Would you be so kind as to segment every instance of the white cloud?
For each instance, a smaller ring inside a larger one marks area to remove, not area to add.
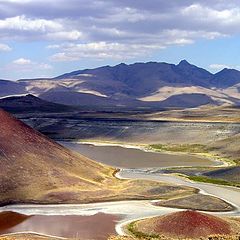
[[[240,7],[223,0],[218,4],[215,0],[210,3],[203,1],[187,1],[167,3],[161,0],[147,4],[142,1],[133,2],[121,1],[117,2],[112,0],[106,1],[97,0],[90,4],[86,4],[86,0],[52,1],[37,0],[33,1],[27,0],[23,1],[13,0],[11,4],[7,1],[2,1],[5,3],[6,15],[11,15],[0,20],[0,37],[9,38],[39,39],[75,41],[83,39],[86,42],[121,42],[138,41],[140,39],[147,44],[151,44],[154,38],[160,38],[163,32],[176,30],[190,34],[181,41],[181,45],[188,44],[202,38],[212,39],[222,37],[240,32],[239,28],[240,18]],[[191,38],[191,32],[200,33]],[[173,44],[180,41],[177,39],[173,39]],[[19,7],[20,2],[25,7]],[[170,41],[165,45],[172,45]]]
[[[20,65],[28,65],[32,64],[31,60],[23,58],[20,58],[15,60],[14,59],[13,64]]]
[[[5,44],[1,44],[0,42],[0,53],[1,51],[6,52],[13,50],[12,49],[9,45]]]
[[[240,9],[238,8],[226,9],[220,10],[208,7],[208,6],[201,5],[200,3],[196,3],[198,4],[193,4],[189,6],[188,6],[182,10],[183,15],[190,16],[194,17],[194,18],[202,21],[203,20],[208,22],[213,20],[216,21],[233,22],[237,21],[238,23],[240,19]]]
[[[126,0],[117,1],[113,0],[104,1],[100,0],[93,0],[90,5],[87,0],[53,0],[49,1],[41,0],[0,0],[1,6],[5,11],[0,19],[0,35],[1,39],[36,41],[42,40],[49,41],[47,49],[52,53],[51,60],[56,61],[75,61],[82,58],[103,59],[119,59],[123,61],[130,58],[136,58],[139,56],[146,56],[161,49],[176,45],[181,46],[192,44],[201,39],[206,39],[210,40],[240,34],[240,7],[235,0],[214,0],[210,1],[204,0],[171,1],[159,0],[144,1]]]
[[[27,18],[26,16],[22,15],[20,16],[13,17],[11,18],[7,18],[3,20],[0,20],[0,29],[16,30],[25,31],[43,32],[52,31],[59,31],[63,29],[62,25],[56,22],[51,20],[39,19],[35,19]]]
[[[240,7],[238,6],[226,6],[225,8],[221,9],[215,9],[214,7],[201,5],[200,3],[195,3],[183,9],[182,10],[182,16],[191,19],[192,24],[192,27],[197,26],[195,27],[207,29],[206,30],[215,29],[216,32],[226,35],[239,33],[240,15]]]
[[[0,0],[0,4],[1,2],[14,3],[21,3],[19,4],[23,3],[22,4],[31,2],[33,0]]]
[[[45,63],[37,63],[38,68],[41,70],[41,69],[44,70],[49,70],[54,68],[50,65]]]
[[[24,58],[20,58],[15,60],[14,61],[6,66],[5,65],[5,69],[17,70],[23,72],[32,72],[38,70],[48,70],[52,69],[52,66],[48,64],[39,62],[36,62],[29,59]]]
[[[201,35],[205,38],[212,39],[218,37],[218,33],[213,32],[197,31],[189,31],[174,29],[169,30],[164,30],[158,35],[154,35],[146,33],[139,34],[139,39],[135,39],[135,37],[129,35],[129,39],[133,39],[126,42],[124,41],[112,41],[108,42],[104,41],[83,43],[76,43],[56,44],[47,46],[48,49],[55,52],[50,58],[51,61],[77,61],[85,58],[98,60],[109,59],[113,59],[122,61],[136,58],[140,56],[147,56],[151,54],[155,51],[166,48],[174,45],[183,46],[189,44],[193,44],[196,39]]]
[[[54,45],[49,45],[45,47],[48,49],[57,49],[61,46],[57,44],[52,44]]]
[[[81,31],[69,28],[69,27],[64,25],[64,21],[58,19],[50,20],[39,18],[29,18],[24,15],[19,15],[21,16],[17,16],[0,20],[0,37],[7,39],[12,38],[31,39],[35,39],[40,40],[38,39],[55,40],[66,40],[64,41],[73,40],[78,40],[82,38],[83,34]]]
[[[208,66],[210,67],[209,68],[216,71],[219,71],[225,68],[230,69],[240,69],[240,66],[236,65],[219,64],[212,64]]]
[[[76,30],[72,30],[74,31],[63,31],[51,33],[48,33],[46,36],[47,39],[64,40],[67,41],[67,40],[72,41],[81,39],[83,36],[84,35],[80,32]]]
[[[50,59],[52,61],[57,62],[72,61],[76,61],[80,59],[81,57],[81,55],[75,54],[63,53],[65,52],[59,52],[61,53],[57,53],[51,56]]]
[[[155,49],[160,49],[165,47],[161,45],[155,45],[127,44],[116,43],[98,42],[91,42],[93,43],[79,44],[73,44],[51,45],[47,48],[56,49],[60,49],[61,51],[51,56],[51,61],[74,61],[79,60],[83,58],[93,58],[97,60],[110,59],[127,59],[136,58],[137,56],[146,55],[151,51]]]

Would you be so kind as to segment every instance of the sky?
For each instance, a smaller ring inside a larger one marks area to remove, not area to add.
[[[52,77],[79,69],[92,68],[105,65],[115,65],[123,62],[128,63],[153,61],[175,63],[185,59],[191,63],[204,68],[212,72],[217,72],[224,68],[233,68],[240,69],[240,0],[115,0],[0,0],[0,79],[16,80],[23,78],[31,78]]]

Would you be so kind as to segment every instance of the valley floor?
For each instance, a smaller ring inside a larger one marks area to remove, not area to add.
[[[116,190],[115,195],[101,199],[102,201],[146,199],[166,200],[162,201],[158,204],[167,207],[171,207],[174,212],[178,208],[190,208],[190,203],[194,200],[186,198],[193,197],[195,202],[199,202],[201,206],[192,209],[215,211],[229,211],[232,215],[236,214],[235,209],[240,207],[237,199],[239,195],[238,189],[232,199],[234,204],[223,197],[214,198],[202,199],[202,189],[199,194],[200,185],[194,181],[200,181],[210,183],[211,189],[215,188],[214,184],[236,186],[240,183],[239,176],[239,147],[237,143],[240,138],[240,127],[238,123],[231,124],[221,123],[154,123],[150,121],[138,122],[114,121],[116,120],[105,121],[74,119],[68,119],[63,122],[61,118],[55,120],[47,118],[40,119],[38,124],[31,118],[25,118],[25,121],[32,126],[36,125],[41,131],[50,136],[58,139],[61,138],[73,141],[70,145],[75,141],[81,141],[76,144],[82,145],[81,140],[86,142],[90,145],[86,153],[91,152],[92,155],[97,147],[102,148],[110,147],[111,148],[118,147],[141,151],[142,154],[163,154],[161,160],[164,159],[164,154],[171,156],[177,155],[175,162],[180,161],[177,166],[174,164],[164,166],[162,161],[159,166],[156,165],[145,167],[138,169],[141,158],[136,165],[136,171],[131,169],[116,175],[121,178],[132,178],[162,181],[162,183],[152,182],[146,182],[142,180],[128,180],[122,181],[120,186],[116,184],[109,187]],[[29,239],[33,240],[50,239],[52,240],[56,238],[27,234],[15,234],[17,235],[1,236],[1,240]],[[118,154],[114,153],[114,160],[110,163],[115,167],[123,167],[118,165],[121,161],[117,161],[118,156],[124,157],[122,149]],[[98,135],[87,138],[87,134],[81,139],[78,137],[83,133],[89,133],[89,131]],[[131,240],[135,238],[127,237],[112,237],[111,240]],[[221,238],[215,237],[210,239],[239,239],[239,237],[226,237],[222,236]],[[191,161],[196,161],[195,166],[187,163],[186,159],[190,156]],[[127,152],[128,162],[137,155],[132,155]],[[65,130],[60,130],[58,125],[59,121],[63,124]],[[225,189],[231,191],[231,188],[220,186],[222,193]],[[174,179],[173,184],[166,181],[167,177]],[[101,162],[100,157],[100,151],[96,155],[96,160]],[[212,207],[208,209],[201,209],[204,204]],[[175,174],[181,174],[182,178],[177,177]],[[90,202],[95,202],[97,198],[93,198]],[[73,127],[75,131],[67,131]],[[195,141],[199,136],[200,142]],[[208,139],[212,135],[215,139]],[[102,152],[110,153],[106,149]],[[108,158],[105,154],[103,160]],[[129,142],[123,141],[129,138]],[[166,240],[168,238],[157,238]],[[172,140],[170,145],[168,140]],[[193,182],[188,182],[190,178]],[[142,132],[143,127],[146,131]],[[159,136],[162,142],[159,142]],[[198,199],[199,195],[202,200]],[[153,208],[157,208],[156,204]]]

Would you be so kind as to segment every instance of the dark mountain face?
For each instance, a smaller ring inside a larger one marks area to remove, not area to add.
[[[110,66],[106,66],[98,68],[81,70],[65,74],[58,77],[56,79],[76,78],[90,79],[103,80],[106,82],[111,81],[120,82],[129,88],[136,88],[135,93],[141,92],[139,85],[145,86],[144,90],[158,87],[164,85],[175,85],[179,84],[196,86],[211,87],[218,87],[222,88],[231,86],[240,83],[240,71],[233,69],[225,69],[215,74],[213,74],[204,69],[198,67],[189,63],[185,60],[182,60],[178,65],[154,62],[140,63],[136,63],[128,65],[123,63],[112,67]]]
[[[25,86],[23,84],[16,82],[4,80],[0,80],[0,97],[8,95],[21,94],[22,94],[26,93]]]
[[[212,77],[210,82],[211,84],[211,86],[213,86],[217,88],[224,88],[232,86],[237,84],[240,83],[240,71],[233,69],[226,69],[226,68],[221,71],[217,73]]]
[[[111,106],[124,105],[133,107],[138,106],[142,107],[163,106],[160,104],[163,100],[174,101],[179,107],[179,102],[183,103],[188,106],[191,101],[195,98],[195,103],[202,103],[206,102],[216,104],[238,104],[240,100],[239,88],[240,84],[240,72],[233,69],[225,69],[215,74],[191,64],[183,59],[178,65],[173,64],[154,62],[127,64],[122,63],[115,66],[105,66],[93,69],[80,70],[65,74],[55,78],[49,79],[42,79],[22,80],[17,82],[5,81],[0,81],[0,97],[27,93],[33,94],[43,99],[57,103],[69,105],[88,106]],[[191,97],[187,104],[185,104],[186,100],[186,96]],[[168,99],[169,97],[179,95],[177,98]],[[226,88],[232,87],[231,90]],[[196,94],[202,94],[201,96]]]
[[[183,77],[181,79],[184,81],[181,83],[186,83],[192,85],[196,85],[205,87],[209,87],[210,83],[210,80],[213,76],[214,75],[204,69],[200,68],[188,63],[186,60],[182,60],[175,68],[175,71],[180,75]]]
[[[88,78],[85,80],[95,79],[95,82],[88,81],[85,85],[89,85],[96,90],[97,88],[96,81],[103,81],[106,83],[112,82],[116,82],[120,83],[121,87],[119,90],[124,94],[125,94],[137,97],[147,95],[150,93],[154,92],[163,86],[174,86],[178,85],[183,86],[199,86],[208,87],[210,84],[210,80],[214,75],[203,69],[190,64],[185,60],[183,60],[177,65],[165,63],[150,62],[146,63],[137,63],[128,65],[124,64],[120,64],[113,67],[107,66],[94,69],[88,69],[80,71],[77,71],[60,76],[56,79],[75,78]],[[108,89],[100,89],[106,93],[104,94],[109,94]],[[114,87],[112,84],[112,90]]]
[[[55,112],[73,110],[71,107],[54,103],[48,102],[29,94],[25,96],[13,97],[9,97],[2,99],[0,99],[0,108],[13,113],[30,112]]]
[[[48,101],[57,103],[62,104],[72,105],[83,106],[98,106],[113,105],[117,103],[117,102],[110,100],[110,99],[90,94],[74,92],[69,92],[71,91],[66,92],[56,91],[57,92],[50,91],[40,95],[40,98],[44,99]]]

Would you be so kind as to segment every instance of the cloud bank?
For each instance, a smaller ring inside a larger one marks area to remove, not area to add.
[[[9,39],[19,39],[25,41],[30,41],[39,40],[48,41],[48,49],[53,53],[50,57],[51,61],[76,61],[83,58],[108,59],[129,59],[147,55],[157,50],[169,47],[170,46],[191,44],[200,39],[213,39],[240,34],[240,7],[235,0],[208,1],[204,0],[199,1],[189,0],[174,1],[156,0],[147,1],[143,0],[123,0],[119,1],[115,0],[95,0],[90,2],[85,0],[51,0],[47,1],[41,0],[0,0],[0,38],[6,41]],[[0,44],[0,52],[5,48]],[[8,51],[7,46],[4,51]]]

